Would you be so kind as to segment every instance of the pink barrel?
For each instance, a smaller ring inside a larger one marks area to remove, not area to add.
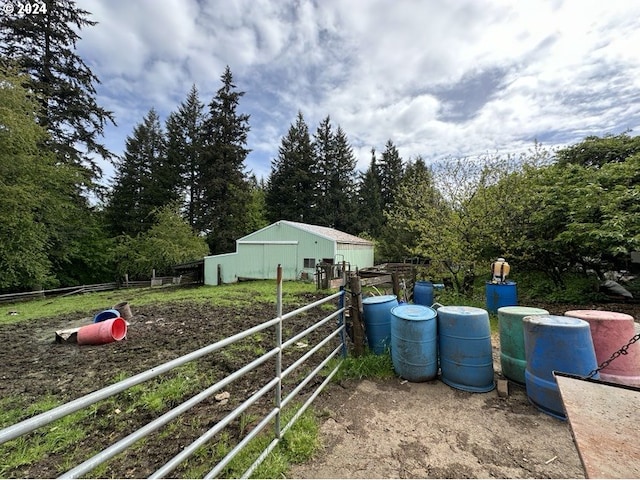
[[[617,312],[593,310],[574,310],[565,312],[565,316],[582,319],[589,323],[598,365],[610,358],[613,353],[617,351],[629,341],[636,333],[634,318],[629,315]],[[621,355],[614,360],[605,368],[600,371],[601,380],[609,382],[631,386],[640,387],[640,343],[636,342],[629,347],[627,355]]]

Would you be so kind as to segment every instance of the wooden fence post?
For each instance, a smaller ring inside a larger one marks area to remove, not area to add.
[[[363,315],[362,297],[360,279],[358,275],[352,275],[350,278],[351,302],[350,309],[350,314],[352,321],[352,326],[354,349],[354,356],[361,356],[364,352],[364,326],[362,321]]]
[[[398,302],[403,301],[403,299],[400,292],[400,287],[398,275],[397,271],[393,271],[391,275],[393,292],[396,297],[398,301]]]

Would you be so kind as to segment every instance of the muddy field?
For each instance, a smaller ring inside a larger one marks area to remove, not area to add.
[[[0,325],[0,366],[0,399],[17,398],[21,405],[27,405],[49,394],[62,401],[68,401],[191,352],[276,317],[274,305],[257,303],[245,308],[224,308],[187,302],[137,307],[133,300],[130,304],[134,315],[130,322],[125,340],[105,345],[91,346],[55,342],[55,331],[91,322],[95,312],[80,312],[62,317],[40,319],[12,325]],[[227,402],[219,402],[211,397],[189,411],[191,417],[183,420],[175,435],[151,436],[146,443],[143,455],[118,455],[110,464],[103,476],[122,478],[142,478],[151,474],[275,376],[275,365],[272,359],[257,368],[255,372],[240,378],[227,387],[230,397]],[[91,435],[75,447],[82,462],[95,453],[96,446],[107,446],[157,417],[164,412],[151,412],[141,409],[131,412],[130,401],[125,392],[115,398],[121,405],[115,410],[100,406],[94,415],[104,420],[91,427]],[[198,371],[205,374],[209,386],[274,348],[275,332],[273,327],[259,334],[198,360]],[[58,455],[50,455],[37,465],[12,471],[0,476],[18,478],[51,478],[64,473]],[[229,429],[232,440],[246,433],[273,405],[272,395],[268,394],[248,411],[249,424],[233,423]],[[286,322],[283,328],[283,336],[285,340],[304,330],[329,313],[318,308]],[[285,351],[282,368],[289,366],[337,325],[330,323],[298,345]],[[295,302],[285,306],[285,313],[323,297],[305,294],[298,297]],[[302,374],[295,370],[283,385],[283,396],[298,384]],[[301,392],[302,399],[321,380],[315,380]],[[319,353],[325,353],[339,345],[335,338],[333,343]],[[187,473],[180,469],[174,472],[179,478]],[[15,408],[17,402],[10,402],[4,408]],[[309,362],[317,365],[318,355]],[[194,395],[198,390],[189,393],[185,399]]]
[[[567,424],[540,413],[528,403],[524,389],[513,386],[509,399],[500,399],[495,391],[485,394],[471,394],[450,388],[438,381],[414,384],[397,379],[379,382],[363,381],[334,384],[313,403],[322,420],[321,436],[324,447],[313,461],[293,468],[289,476],[305,478],[404,478],[543,477],[554,478],[582,477],[583,473]],[[79,312],[75,315],[0,326],[0,366],[0,399],[18,397],[24,405],[49,394],[63,400],[74,399],[127,376],[133,375],[270,319],[274,316],[274,305],[255,304],[248,308],[236,309],[181,303],[138,307],[131,301],[133,313],[126,340],[108,345],[82,346],[54,342],[54,332],[91,317],[96,312]],[[139,478],[148,476],[261,386],[259,377],[242,378],[229,386],[230,400],[224,406],[212,399],[203,402],[190,413],[198,422],[185,421],[174,436],[150,437],[142,454],[117,456],[103,475],[124,478]],[[202,364],[213,380],[218,380],[255,358],[256,352],[273,349],[273,334],[268,334],[229,355],[215,354],[205,357]],[[106,446],[159,415],[141,411],[136,415],[115,419],[117,433],[103,423],[76,447],[80,454],[99,445]],[[37,465],[6,473],[6,477],[52,478],[65,472],[53,454]],[[620,304],[540,306],[557,315],[574,308],[595,308],[625,312],[640,318],[640,306]],[[327,314],[326,310],[312,312],[285,324],[285,339],[303,330]],[[270,380],[273,376],[273,364],[266,363],[257,375]],[[313,301],[316,297],[308,295],[287,306],[286,311]],[[303,343],[300,352],[293,351],[285,356],[285,367],[305,352]],[[96,416],[114,417],[114,412],[97,409]],[[266,411],[272,401],[269,397],[256,409]],[[283,390],[291,389],[299,379],[295,377]],[[175,476],[185,475],[186,470],[176,470]]]

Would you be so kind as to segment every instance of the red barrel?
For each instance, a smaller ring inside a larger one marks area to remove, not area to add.
[[[127,329],[127,324],[123,318],[118,317],[81,327],[78,331],[77,336],[77,343],[81,345],[99,345],[121,340],[126,337]]]
[[[595,351],[598,365],[610,358],[612,354],[628,343],[635,334],[634,318],[626,314],[610,311],[588,310],[574,310],[564,313],[567,316],[581,319],[589,323]],[[626,355],[621,355],[600,371],[600,378],[604,381],[636,387],[640,387],[640,343],[637,342],[629,346]]]

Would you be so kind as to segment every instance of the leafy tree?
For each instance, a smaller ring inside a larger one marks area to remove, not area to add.
[[[525,221],[526,215],[521,218],[516,215],[525,211],[529,214],[523,201],[524,196],[519,194],[527,190],[518,181],[517,173],[524,167],[512,157],[487,156],[472,161],[467,158],[442,160],[429,170],[420,159],[408,166],[392,208],[385,213],[388,221],[384,244],[399,253],[404,253],[405,249],[411,254],[430,259],[435,271],[442,267],[460,292],[470,285],[467,281],[475,276],[475,264],[480,261],[489,265],[493,254],[504,255],[505,238],[511,240],[523,235],[523,231],[510,232],[509,220]]]
[[[316,179],[316,190],[314,204],[316,212],[314,222],[344,231],[354,232],[354,176],[356,161],[344,131],[339,127],[334,133],[328,115],[320,124],[314,137],[313,146],[316,161],[314,171]]]
[[[199,215],[202,210],[203,193],[201,189],[200,174],[204,161],[205,136],[203,131],[205,118],[204,106],[199,99],[197,87],[193,85],[185,101],[179,106],[177,111],[170,114],[166,122],[167,150],[167,157],[169,164],[182,166],[183,186],[186,196],[186,213],[189,224],[194,228],[203,222]]]
[[[576,164],[588,167],[601,167],[608,163],[616,163],[623,162],[631,156],[640,153],[640,136],[630,137],[627,132],[619,135],[607,135],[603,137],[593,136],[589,136],[579,143],[556,151],[557,163],[561,165],[572,164]]]
[[[199,178],[199,189],[202,193],[202,200],[198,214],[200,221],[195,223],[198,230],[207,233],[207,241],[212,253],[220,253],[234,250],[235,240],[248,232],[245,220],[245,216],[250,197],[249,185],[244,172],[244,163],[249,151],[246,147],[247,137],[249,130],[249,115],[238,113],[239,102],[245,92],[238,92],[228,65],[221,78],[222,86],[210,103],[208,116],[204,124],[205,150]]]
[[[55,162],[51,155],[40,155],[38,146],[46,137],[46,131],[37,124],[34,113],[38,108],[27,92],[21,85],[25,76],[20,76],[14,71],[3,69],[0,75],[0,268],[3,273],[0,277],[0,289],[15,289],[39,286],[50,280],[51,264],[46,253],[48,234],[45,225],[38,221],[46,205],[46,191],[39,178],[51,178],[55,172],[54,168]]]
[[[369,167],[364,173],[360,175],[357,193],[357,218],[357,230],[360,234],[364,234],[376,239],[381,233],[384,222],[382,199],[380,188],[380,175],[376,157],[375,148],[370,151],[372,155]]]
[[[149,230],[133,237],[126,235],[119,237],[114,253],[118,273],[122,276],[127,274],[134,278],[148,278],[155,268],[157,275],[171,275],[173,265],[203,258],[207,254],[209,249],[205,240],[194,232],[181,216],[178,203],[174,203],[165,206],[153,212],[155,221]]]
[[[10,69],[0,71],[0,267],[3,273],[0,283],[0,289],[21,289],[35,287],[53,287],[61,283],[73,285],[84,279],[94,278],[102,272],[92,260],[102,253],[89,250],[88,245],[104,246],[105,236],[101,234],[98,221],[76,189],[76,179],[82,175],[77,166],[70,164],[60,164],[52,153],[41,149],[49,134],[37,122],[37,113],[40,106],[34,99],[32,93],[24,88],[25,77]]]
[[[176,199],[179,191],[178,185],[179,177],[167,162],[165,137],[161,127],[159,118],[155,110],[151,109],[140,124],[135,127],[132,135],[127,138],[125,152],[123,158],[117,162],[114,183],[107,208],[108,216],[114,234],[136,235],[149,229],[152,224],[151,212]]]
[[[291,125],[286,136],[282,138],[277,159],[272,160],[271,170],[268,180],[265,199],[267,210],[267,218],[272,222],[283,220],[312,222],[313,216],[312,212],[315,207],[312,203],[315,184],[313,170],[315,162],[309,130],[301,112],[298,112],[296,122]]]
[[[76,42],[80,37],[78,32],[86,27],[96,25],[89,18],[90,13],[77,7],[72,0],[43,0],[47,10],[38,14],[24,15],[18,14],[17,2],[11,1],[16,7],[14,13],[0,15],[0,55],[17,62],[22,70],[30,76],[25,81],[26,88],[35,93],[41,107],[38,111],[38,123],[50,133],[45,143],[56,154],[58,161],[83,166],[82,175],[76,178],[77,185],[91,186],[93,179],[102,173],[91,155],[96,154],[108,160],[112,155],[100,141],[105,125],[109,122],[114,123],[112,113],[99,106],[96,100],[95,86],[99,80],[76,52]]]
[[[520,255],[548,273],[558,286],[563,286],[562,274],[576,266],[593,269],[601,275],[605,269],[624,267],[630,252],[640,248],[640,210],[638,202],[640,195],[640,154],[636,154],[621,162],[611,162],[599,167],[585,167],[573,164],[563,165],[557,164],[535,171],[532,180],[536,188],[528,200],[530,210],[531,224],[520,246]]]

